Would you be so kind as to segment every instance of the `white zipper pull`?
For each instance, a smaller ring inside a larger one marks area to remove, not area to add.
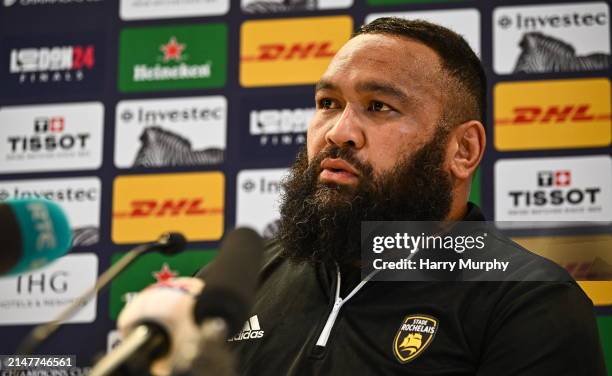
[[[374,275],[381,270],[375,270],[369,274],[366,278],[361,281],[345,299],[340,299],[340,288],[341,280],[340,269],[336,264],[337,268],[337,278],[335,298],[334,304],[323,329],[315,345],[325,347],[327,343],[332,329],[339,313],[343,305],[365,285]]]
[[[344,302],[341,298],[337,298],[333,306],[329,316],[317,342],[315,345],[325,347],[329,338],[332,329],[336,319]]]

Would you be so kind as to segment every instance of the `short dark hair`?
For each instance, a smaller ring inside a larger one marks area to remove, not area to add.
[[[393,17],[383,17],[375,20],[363,26],[352,37],[364,34],[388,34],[407,38],[421,42],[436,52],[440,58],[443,69],[447,71],[449,77],[455,81],[457,87],[449,92],[450,102],[443,114],[444,120],[450,123],[451,127],[470,120],[478,120],[484,124],[486,117],[486,76],[482,65],[479,59],[462,36],[444,27],[422,20],[409,20]]]

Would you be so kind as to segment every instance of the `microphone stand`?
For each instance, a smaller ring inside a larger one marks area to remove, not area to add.
[[[171,242],[175,242],[176,233],[164,233],[155,243],[140,245],[132,249],[123,256],[119,261],[114,264],[101,275],[94,286],[87,290],[60,313],[56,318],[49,322],[37,326],[24,338],[17,349],[17,353],[21,355],[30,355],[59,328],[62,323],[69,319],[83,307],[102,289],[106,286],[120,273],[138,257],[142,254],[148,251],[162,250],[163,251],[167,248],[172,248]]]

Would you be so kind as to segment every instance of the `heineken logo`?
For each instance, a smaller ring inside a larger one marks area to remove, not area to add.
[[[157,282],[164,282],[170,280],[179,276],[179,273],[173,270],[171,270],[168,264],[164,262],[160,270],[159,271],[155,271],[151,273]]]
[[[119,87],[121,91],[150,91],[160,89],[189,89],[219,87],[225,85],[227,58],[227,27],[222,24],[209,24],[205,25],[190,25],[129,29],[123,31],[120,38],[120,50]]]
[[[180,63],[177,65],[168,65],[156,64],[152,66],[141,64],[134,66],[133,81],[139,81],[171,80],[184,79],[205,78],[210,77],[212,64],[209,60],[206,64],[188,64],[183,62],[183,52],[186,48],[186,44],[178,43],[176,37],[172,36],[168,42],[160,46],[160,51],[164,53],[162,59],[164,64],[172,61]]]
[[[164,52],[163,61],[166,62],[173,60],[178,62],[182,61],[182,53],[186,46],[185,44],[178,43],[175,37],[173,35],[167,43],[160,46],[160,51]]]
[[[110,291],[109,314],[111,319],[115,320],[123,307],[141,291],[150,285],[158,283],[164,284],[176,278],[193,276],[196,272],[213,259],[217,253],[216,250],[189,250],[173,256],[164,255],[156,252],[142,255],[126,268],[125,272],[119,275],[111,282]],[[122,253],[115,253],[111,258],[113,264],[119,261],[125,255]]]

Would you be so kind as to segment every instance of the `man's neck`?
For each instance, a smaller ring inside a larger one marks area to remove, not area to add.
[[[452,205],[450,210],[449,213],[445,219],[445,220],[454,221],[459,221],[463,219],[466,215],[467,214],[468,206],[466,202],[463,202],[459,203],[457,202]]]

